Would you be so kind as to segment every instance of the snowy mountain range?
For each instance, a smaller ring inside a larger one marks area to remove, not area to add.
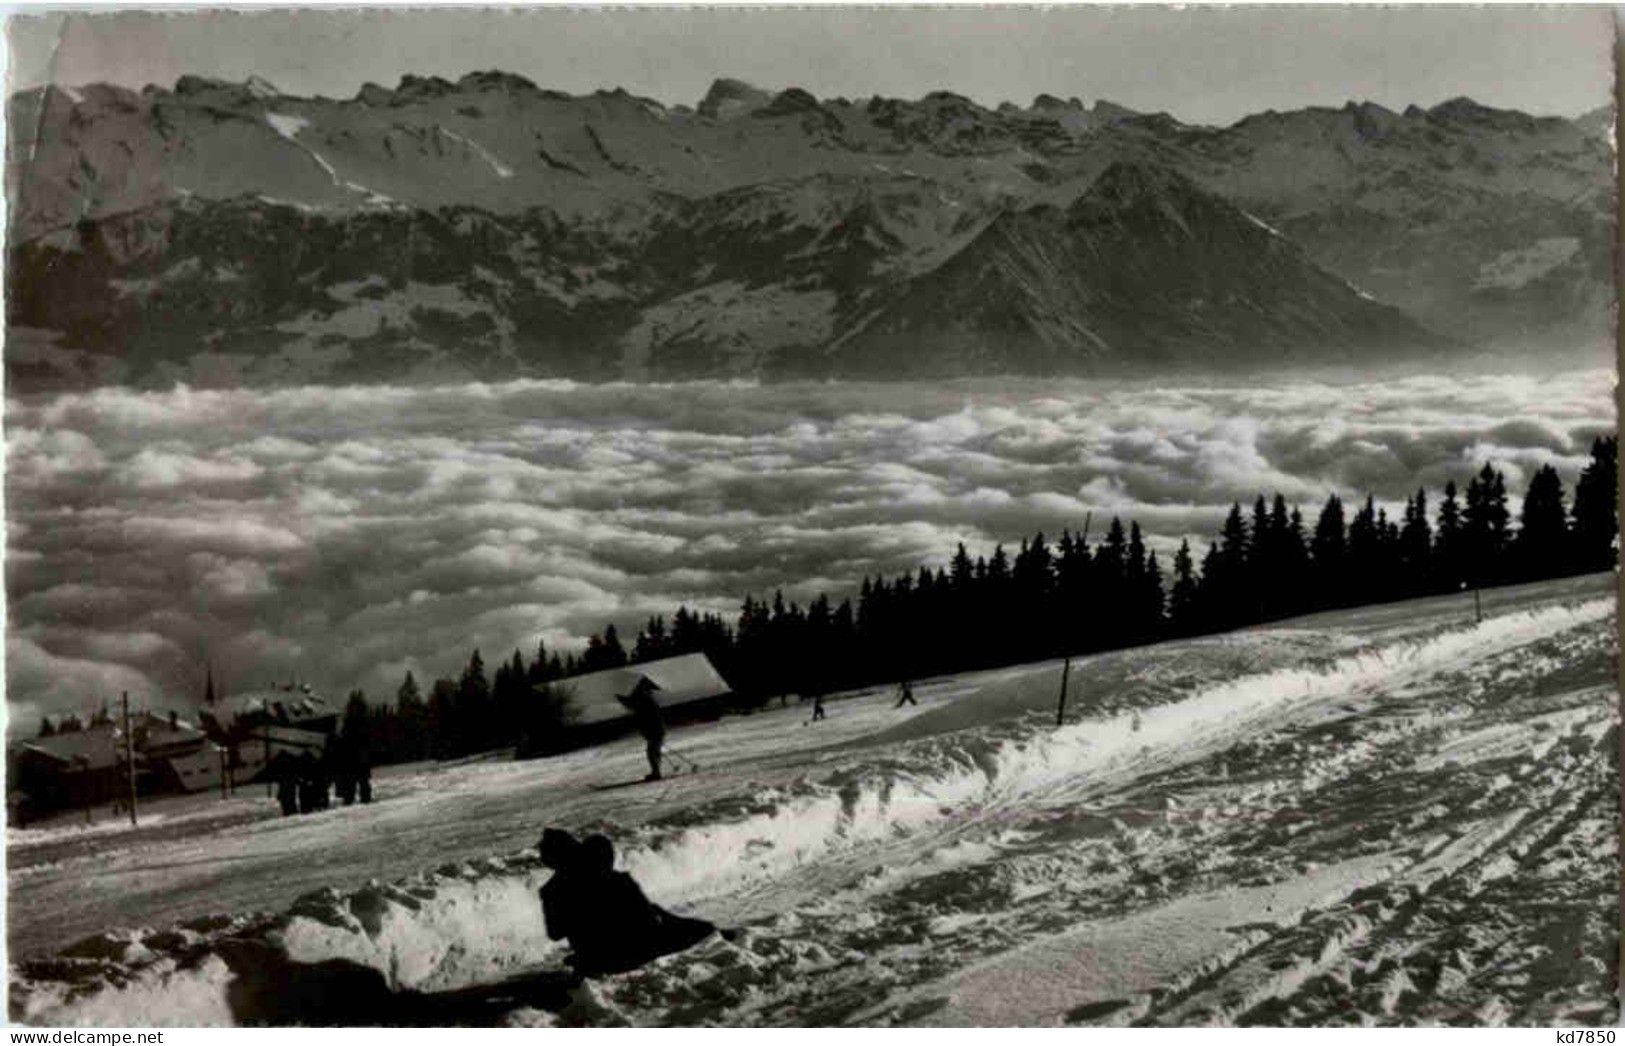
[[[21,391],[110,383],[264,384],[558,375],[589,379],[1131,372],[1140,368],[1360,361],[1492,341],[1602,339],[1610,328],[1613,156],[1611,112],[1569,119],[1487,108],[1464,98],[1397,113],[1369,103],[1258,114],[1221,129],[1052,95],[991,109],[944,91],[917,100],[820,98],[720,79],[692,109],[613,91],[572,97],[493,71],[450,81],[406,76],[393,90],[368,83],[353,99],[295,98],[256,78],[240,85],[184,76],[173,88],[41,87],[9,98],[7,378]]]

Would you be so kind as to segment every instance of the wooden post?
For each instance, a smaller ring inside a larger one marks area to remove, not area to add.
[[[132,826],[137,825],[136,798],[136,782],[134,756],[134,741],[129,712],[128,692],[124,691],[121,698],[121,703],[124,734],[129,795],[129,812]]]
[[[1479,588],[1475,582],[1474,592],[1475,612],[1475,623],[1482,624],[1482,613]]]
[[[1057,727],[1064,725],[1064,715],[1067,693],[1067,689],[1070,667],[1070,656],[1064,662],[1057,715]]]
[[[225,748],[219,748],[220,777],[220,784],[221,796],[223,800],[228,797],[227,776],[227,758]]]

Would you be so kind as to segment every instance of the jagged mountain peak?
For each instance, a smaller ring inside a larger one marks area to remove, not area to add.
[[[457,89],[456,85],[441,77],[433,75],[421,76],[406,74],[401,79],[395,90],[396,97],[404,99],[436,98],[454,93]]]
[[[999,358],[1004,330],[1052,347],[1088,344],[1190,348],[1210,330],[1227,351],[1246,352],[1246,336],[1318,338],[1314,309],[1341,318],[1344,344],[1399,328],[1363,319],[1354,285],[1465,338],[1522,336],[1611,306],[1612,153],[1597,134],[1609,111],[1575,121],[1532,117],[1458,100],[1403,115],[1364,101],[1267,114],[1225,128],[1190,126],[1101,99],[1089,106],[1051,93],[994,111],[954,92],[846,100],[719,79],[695,113],[612,90],[572,96],[499,71],[365,84],[353,99],[287,97],[260,79],[237,84],[196,76],[139,94],[105,85],[17,92],[10,101],[14,137],[11,329],[45,332],[35,354],[52,362],[12,366],[21,384],[97,380],[82,367],[133,361],[111,380],[154,381],[231,361],[248,382],[289,369],[281,380],[364,380],[381,371],[377,351],[465,361],[487,375],[765,374],[834,355],[881,314],[891,317],[886,352],[917,352],[929,371],[933,317],[970,310],[939,370],[1063,365],[1073,350]],[[945,282],[899,310],[896,297],[933,272]],[[1085,310],[1090,293],[1118,311]],[[357,297],[358,279],[389,285]],[[362,319],[392,315],[388,329]]]
[[[703,99],[698,103],[696,110],[700,115],[716,119],[726,119],[746,114],[773,101],[773,95],[742,80],[731,78],[719,78],[714,80]]]
[[[1427,110],[1427,117],[1434,122],[1466,127],[1480,127],[1503,131],[1525,132],[1533,130],[1541,123],[1541,119],[1519,111],[1486,106],[1467,96],[1459,96],[1438,104]]]
[[[281,92],[276,86],[267,80],[257,75],[251,75],[245,83],[245,87],[251,94],[263,99],[279,97]]]
[[[1121,159],[1112,162],[1102,171],[1078,199],[1078,203],[1100,201],[1117,204],[1129,204],[1149,198],[1188,197],[1211,199],[1212,195],[1202,190],[1187,176],[1165,165],[1133,159]]]
[[[1463,95],[1453,97],[1445,101],[1432,106],[1428,111],[1430,115],[1447,117],[1474,116],[1495,112],[1468,96]]]
[[[1100,120],[1115,120],[1136,118],[1144,115],[1139,111],[1105,99],[1097,99],[1090,110],[1090,114]]]
[[[802,88],[796,87],[789,87],[772,98],[768,104],[756,110],[752,115],[761,116],[776,116],[819,111],[822,107],[817,98]]]
[[[1347,100],[1343,107],[1343,111],[1352,114],[1361,114],[1370,116],[1391,117],[1398,117],[1397,113],[1379,104],[1365,100]]]
[[[490,70],[472,72],[460,78],[457,84],[459,88],[478,91],[503,91],[519,93],[537,92],[538,88],[534,82],[517,74],[494,69]]]

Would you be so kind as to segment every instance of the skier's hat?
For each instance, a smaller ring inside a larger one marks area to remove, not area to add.
[[[641,693],[660,690],[660,686],[646,675],[639,675],[636,682],[625,696],[631,697]]]

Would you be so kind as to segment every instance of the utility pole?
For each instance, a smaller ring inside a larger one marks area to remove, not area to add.
[[[132,826],[137,826],[136,797],[136,781],[134,757],[134,738],[131,725],[128,694],[126,690],[121,697],[121,704],[126,756],[127,777],[128,781],[130,818]]]
[[[1056,723],[1057,727],[1064,725],[1064,714],[1070,670],[1071,656],[1067,656],[1063,666],[1063,672],[1058,702],[1057,719]],[[1085,523],[1078,543],[1085,548],[1087,547],[1087,538],[1092,520],[1092,512],[1086,512]]]
[[[1064,724],[1064,713],[1067,695],[1067,687],[1070,669],[1071,658],[1069,656],[1064,663],[1060,690],[1056,724],[1058,728]]]

